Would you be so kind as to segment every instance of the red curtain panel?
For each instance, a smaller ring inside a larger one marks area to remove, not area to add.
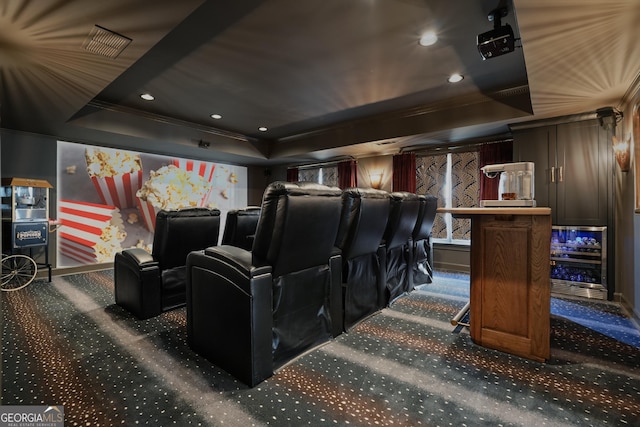
[[[338,185],[341,189],[345,189],[351,187],[357,187],[357,160],[347,160],[339,162],[337,166],[338,170]]]
[[[299,180],[298,176],[299,169],[296,167],[292,168],[288,168],[287,171],[287,181],[290,182],[296,182]]]
[[[393,156],[393,174],[392,187],[393,191],[405,191],[415,193],[416,191],[416,157],[415,153],[404,153]]]

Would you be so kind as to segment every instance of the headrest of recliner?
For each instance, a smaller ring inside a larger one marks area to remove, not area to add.
[[[303,195],[326,196],[340,196],[343,191],[339,188],[311,182],[293,182],[277,181],[268,185],[263,196],[263,204],[262,209],[264,209],[264,199],[268,200],[274,197],[278,197],[282,195]]]
[[[203,249],[207,247],[217,245],[220,225],[220,209],[189,208],[173,211],[159,211],[156,217],[156,222],[152,252],[154,257],[159,261],[161,269],[171,268],[186,264],[186,257],[189,252]]]
[[[269,185],[264,193],[260,218],[258,222],[254,243],[252,250],[254,257],[263,262],[268,262],[274,266],[274,276],[297,270],[307,265],[319,265],[314,263],[326,262],[334,246],[340,217],[342,189],[313,183],[292,183],[279,181]]]
[[[366,188],[350,187],[343,190],[343,198],[377,198],[381,198],[388,199],[390,194],[386,191],[377,189],[370,188]]]
[[[156,219],[161,218],[181,218],[190,217],[213,216],[220,216],[220,209],[213,209],[202,207],[195,207],[193,208],[187,208],[176,210],[162,210],[157,212]]]
[[[232,215],[234,214],[238,216],[259,216],[261,211],[261,208],[257,206],[250,206],[248,207],[235,209],[228,211],[228,215]]]
[[[336,246],[342,249],[342,254],[345,259],[351,259],[367,253],[375,252],[381,243],[387,222],[390,208],[389,193],[383,190],[354,188],[348,188],[343,191],[342,200],[342,210],[339,230],[336,242]]]

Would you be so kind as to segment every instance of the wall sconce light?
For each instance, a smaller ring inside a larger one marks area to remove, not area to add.
[[[616,160],[622,172],[628,172],[630,167],[630,136],[625,139],[619,139],[615,134],[612,138],[613,142],[613,148]]]
[[[383,173],[383,171],[379,170],[378,171],[374,171],[369,174],[370,176],[371,187],[375,189],[381,189],[382,185]]]

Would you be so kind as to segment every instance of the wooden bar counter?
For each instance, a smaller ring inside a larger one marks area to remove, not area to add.
[[[437,213],[450,213],[457,218],[471,218],[471,237],[470,334],[473,341],[480,345],[534,360],[543,362],[550,357],[550,264],[551,208],[493,208],[439,208]]]

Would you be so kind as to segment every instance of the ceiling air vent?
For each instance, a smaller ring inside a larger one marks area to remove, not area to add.
[[[522,85],[497,91],[494,95],[496,97],[510,97],[522,95],[525,95],[529,93],[529,85]]]
[[[84,49],[92,53],[114,59],[128,46],[132,39],[106,29],[97,25],[96,24],[82,45]]]

